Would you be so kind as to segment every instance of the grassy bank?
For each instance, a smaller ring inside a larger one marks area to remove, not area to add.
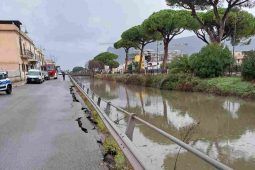
[[[103,146],[104,154],[110,154],[114,159],[114,167],[112,167],[110,168],[117,169],[132,169],[131,166],[124,155],[117,143],[111,135],[106,127],[104,123],[97,112],[87,98],[76,88],[79,94],[82,98],[84,102],[88,108],[92,113],[93,119],[96,123],[97,121],[97,127],[99,131],[104,137]]]
[[[130,85],[136,85],[150,87],[158,88],[168,90],[174,90],[194,92],[201,92],[208,93],[225,96],[235,96],[243,98],[250,98],[255,99],[255,86],[252,82],[244,81],[239,77],[222,77],[206,79],[201,79],[188,74],[157,75],[108,75],[103,74],[94,76],[98,79],[114,81]]]

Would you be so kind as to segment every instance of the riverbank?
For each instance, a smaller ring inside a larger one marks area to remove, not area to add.
[[[224,96],[234,96],[247,99],[255,99],[255,84],[251,82],[243,81],[241,77],[222,77],[206,79],[201,79],[188,74],[177,74],[167,75],[163,74],[155,75],[139,75],[135,74],[131,75],[126,74],[126,75],[103,74],[99,74],[94,77],[102,80],[113,81],[123,83],[129,85],[135,85],[148,87],[152,87],[167,90],[173,90],[193,92],[200,92],[207,93]]]

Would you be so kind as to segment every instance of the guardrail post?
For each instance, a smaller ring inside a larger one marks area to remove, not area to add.
[[[111,102],[107,102],[106,111],[107,114],[110,113]]]
[[[127,128],[125,133],[130,140],[132,141],[133,137],[133,134],[135,126],[135,119],[134,118],[135,114],[134,113],[130,115],[128,122]]]
[[[93,91],[92,96],[92,100],[94,100],[94,97],[95,95]]]
[[[101,99],[101,97],[98,97],[97,105],[100,107]]]
[[[106,112],[109,113],[110,113],[111,106],[111,102],[107,102],[106,108]]]
[[[89,88],[87,88],[87,94],[89,94]]]

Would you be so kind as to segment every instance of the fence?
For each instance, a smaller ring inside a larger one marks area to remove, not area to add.
[[[160,129],[148,122],[140,118],[134,114],[130,113],[125,110],[98,96],[91,90],[89,88],[85,89],[85,87],[83,84],[76,81],[71,77],[70,77],[72,81],[75,85],[89,100],[94,107],[95,107],[99,114],[102,119],[108,128],[109,127],[110,129],[118,133],[112,134],[115,139],[118,138],[117,141],[119,144],[118,140],[122,140],[122,146],[123,144],[127,146],[129,151],[129,155],[127,156],[124,150],[124,153],[127,157],[134,168],[137,169],[151,169],[142,163],[143,162],[141,157],[132,145],[132,139],[135,126],[136,122],[137,121],[147,126],[162,135],[170,140],[198,157],[218,169],[225,170],[229,170],[233,169],[216,160],[212,158],[200,151],[187,144],[175,137]],[[125,136],[123,136],[122,132],[119,131],[115,125],[111,122],[109,118],[105,112],[109,112],[111,107],[113,107],[120,111],[129,116],[128,123],[125,133]],[[105,102],[107,104],[105,110],[105,111],[100,108],[101,102]],[[97,101],[95,101],[95,96],[97,97]],[[116,137],[117,134],[120,137]],[[125,139],[127,137],[129,140]],[[124,148],[120,145],[122,149]],[[91,94],[91,97],[88,95]],[[132,159],[130,158],[128,157],[132,157]]]

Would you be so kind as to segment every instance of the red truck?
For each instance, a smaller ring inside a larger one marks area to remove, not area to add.
[[[55,62],[51,61],[47,61],[45,65],[43,67],[42,65],[42,70],[47,72],[47,76],[46,74],[45,79],[49,79],[52,78],[57,79],[58,77],[58,73],[57,68],[55,64]]]

